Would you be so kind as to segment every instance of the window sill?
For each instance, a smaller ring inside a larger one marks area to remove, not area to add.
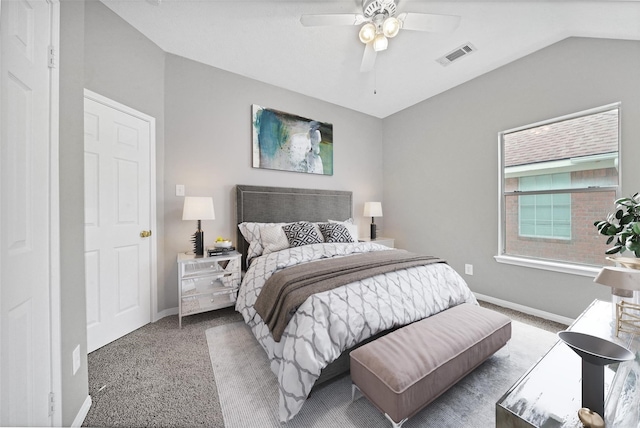
[[[576,264],[558,262],[528,258],[518,256],[502,255],[493,256],[497,262],[507,264],[551,271],[562,273],[591,277],[595,277],[601,269],[598,267]]]

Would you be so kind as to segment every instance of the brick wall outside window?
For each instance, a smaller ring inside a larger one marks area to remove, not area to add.
[[[523,237],[519,236],[518,209],[518,196],[510,196],[506,197],[505,211],[506,215],[506,233],[505,252],[509,255],[519,255],[544,259],[560,260],[593,265],[604,265],[606,256],[604,251],[611,246],[606,244],[606,237],[599,234],[593,225],[594,221],[605,219],[608,213],[614,210],[613,202],[616,198],[615,191],[602,192],[574,193],[571,197],[571,209],[572,213],[571,228],[571,239],[552,239]],[[606,169],[582,171],[571,173],[572,185],[588,182],[595,177],[599,178],[601,183],[617,184],[618,172],[613,168]],[[518,189],[518,178],[510,178],[505,180],[505,189]]]

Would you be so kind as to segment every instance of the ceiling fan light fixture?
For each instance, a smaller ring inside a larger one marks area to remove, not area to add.
[[[375,39],[376,35],[376,27],[371,23],[365,23],[361,28],[359,34],[360,41],[365,44],[369,43]]]
[[[380,33],[375,36],[373,43],[373,47],[374,51],[378,52],[381,51],[386,50],[388,46],[388,41],[387,36],[386,38],[384,34]]]
[[[398,33],[400,29],[400,23],[398,19],[392,16],[385,19],[382,25],[383,33],[386,37],[391,38],[395,37]]]

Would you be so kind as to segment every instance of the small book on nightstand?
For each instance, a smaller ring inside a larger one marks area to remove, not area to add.
[[[208,257],[219,255],[223,255],[227,254],[236,250],[235,247],[231,246],[232,247],[207,247],[206,252]]]

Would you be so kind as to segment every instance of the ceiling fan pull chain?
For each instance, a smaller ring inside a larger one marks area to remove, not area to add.
[[[377,72],[375,68],[374,69],[374,90],[373,92],[375,96],[377,93]]]

